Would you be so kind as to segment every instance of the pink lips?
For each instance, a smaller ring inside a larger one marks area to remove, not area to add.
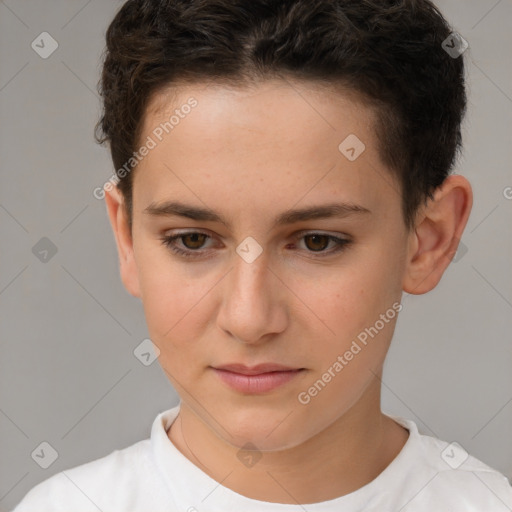
[[[290,381],[304,370],[271,363],[267,363],[249,367],[238,364],[232,364],[220,366],[213,369],[220,379],[232,388],[240,392],[253,394],[267,392],[272,390]]]

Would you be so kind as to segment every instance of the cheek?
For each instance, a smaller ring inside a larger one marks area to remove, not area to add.
[[[192,332],[194,327],[202,324],[201,312],[204,308],[201,299],[208,293],[208,288],[205,283],[191,282],[174,271],[172,275],[162,276],[151,270],[151,274],[146,277],[144,288],[144,309],[148,327],[157,340],[166,343],[176,340],[186,338],[188,332]],[[167,273],[171,274],[168,268]]]
[[[364,250],[364,258],[360,252],[346,267],[334,271],[315,286],[314,294],[308,296],[318,315],[331,331],[324,330],[328,335],[322,337],[323,355],[317,352],[316,357],[320,356],[322,367],[328,368],[334,363],[339,355],[344,356],[348,363],[342,373],[346,376],[336,380],[367,378],[357,374],[363,367],[376,372],[386,355],[393,333],[397,318],[401,293],[400,268],[401,260],[397,250],[389,246]]]
[[[320,310],[321,316],[336,334],[339,339],[354,335],[379,319],[380,314],[385,313],[397,299],[397,281],[391,269],[378,266],[360,265],[343,271],[335,278],[329,279],[322,288],[321,295],[314,299]]]
[[[181,394],[186,392],[181,383],[194,381],[200,368],[199,362],[204,358],[204,354],[196,340],[200,339],[205,324],[208,320],[205,305],[204,297],[212,286],[207,286],[201,281],[191,281],[189,277],[185,277],[178,267],[169,262],[161,268],[156,267],[148,267],[147,272],[143,271],[141,277],[144,284],[143,304],[147,326],[150,338],[160,351],[159,358],[159,364],[176,389]]]
[[[394,294],[395,287],[393,274],[382,272],[380,268],[363,265],[350,267],[350,272],[340,273],[338,279],[325,281],[325,286],[318,288],[318,295],[309,298],[316,303],[322,319],[335,334],[322,337],[320,341],[314,345],[311,355],[315,365],[315,372],[301,390],[303,400],[311,400],[312,406],[329,412],[333,421],[339,413],[350,408],[373,381],[379,373],[386,356],[396,323],[399,295]]]
[[[160,348],[165,347],[165,351],[177,344],[184,343],[192,336],[194,327],[202,324],[201,311],[204,311],[204,299],[213,283],[205,276],[198,276],[194,264],[181,264],[177,262],[161,247],[155,248],[154,244],[148,244],[147,249],[140,247],[137,263],[145,316],[151,338]]]

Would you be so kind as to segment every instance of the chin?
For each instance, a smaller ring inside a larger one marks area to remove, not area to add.
[[[250,414],[244,413],[242,417],[231,417],[223,419],[221,423],[229,426],[225,431],[216,425],[217,434],[234,447],[241,449],[247,449],[248,444],[254,445],[259,451],[280,451],[293,448],[303,443],[315,434],[313,425],[308,426],[305,422],[297,418],[293,412],[284,414],[284,409],[274,415],[270,413],[256,413]]]

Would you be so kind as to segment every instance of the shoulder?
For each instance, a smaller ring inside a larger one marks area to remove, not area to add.
[[[48,478],[31,489],[12,512],[21,512],[38,510],[38,512],[54,512],[63,511],[86,512],[106,508],[111,504],[130,503],[132,494],[136,493],[146,478],[151,478],[150,455],[150,440],[146,439],[121,450],[115,450],[106,456],[60,472]]]
[[[405,507],[403,512],[421,510],[421,504],[432,506],[445,507],[440,510],[460,510],[466,512],[504,512],[512,510],[512,487],[509,481],[504,475],[468,453],[461,445],[455,442],[450,443],[431,436],[419,433],[414,422],[400,418],[393,418],[410,430],[413,439],[416,462],[414,471],[418,477],[416,487],[417,494],[410,501],[411,508]],[[420,505],[419,509],[413,505]]]

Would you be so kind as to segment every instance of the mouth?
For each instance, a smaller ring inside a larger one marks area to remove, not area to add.
[[[270,362],[266,363],[263,363],[256,365],[250,367],[243,364],[235,363],[228,364],[214,367],[213,368],[220,370],[224,370],[244,375],[258,375],[266,373],[275,372],[294,371],[303,369],[305,368],[300,368],[292,367]]]
[[[265,393],[273,390],[291,381],[301,374],[305,372],[306,368],[292,368],[271,363],[267,363],[251,367],[237,364],[227,365],[212,368],[216,375],[220,378],[223,383],[227,384],[230,388],[242,393],[251,394]]]

